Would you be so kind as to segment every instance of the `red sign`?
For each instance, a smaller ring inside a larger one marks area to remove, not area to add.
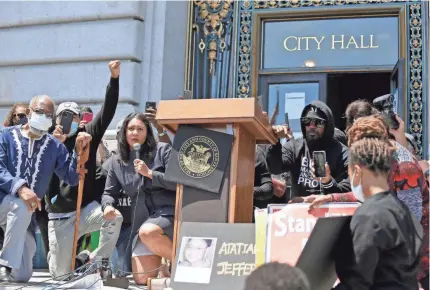
[[[274,205],[269,205],[268,208],[266,252],[266,263],[275,261],[295,265],[316,223],[317,219],[321,217],[340,216],[348,216],[353,215],[360,203],[329,203],[309,211],[309,204],[302,204]]]

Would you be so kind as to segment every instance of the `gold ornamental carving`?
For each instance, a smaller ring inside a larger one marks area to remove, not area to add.
[[[222,23],[227,21],[230,16],[231,18],[232,6],[233,0],[218,1],[210,0],[195,0],[194,4],[198,9],[198,15],[197,20],[199,23],[203,23],[202,27],[204,38],[205,36],[206,41],[202,38],[199,44],[199,49],[202,54],[206,49],[208,50],[209,68],[210,75],[215,73],[215,63],[219,49],[222,53],[227,46],[224,37],[224,29],[225,25]]]

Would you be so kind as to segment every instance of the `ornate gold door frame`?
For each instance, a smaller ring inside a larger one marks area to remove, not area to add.
[[[424,5],[419,1],[371,0],[289,0],[255,1],[244,0],[240,1],[226,0],[195,0],[189,2],[189,13],[188,18],[186,68],[184,89],[193,91],[193,98],[237,98],[255,97],[257,93],[256,86],[256,76],[258,76],[255,57],[257,53],[254,43],[257,31],[253,26],[257,17],[263,13],[275,13],[282,15],[293,13],[318,13],[318,11],[350,10],[383,9],[393,9],[400,6],[404,8],[405,18],[403,38],[400,54],[405,56],[407,76],[406,84],[407,108],[407,130],[415,136],[419,145],[420,155],[427,146],[427,136],[422,133],[427,132],[423,123],[427,122],[425,105],[428,92],[428,86],[425,82],[428,72],[424,69],[427,60],[423,53],[426,42],[426,33],[428,26],[426,15],[423,15]]]
[[[236,66],[233,72],[235,84],[233,97],[243,98],[256,96],[258,88],[258,79],[259,45],[257,41],[259,37],[259,18],[268,16],[267,14],[279,17],[283,15],[294,13],[299,14],[312,14],[337,10],[336,13],[342,13],[342,11],[353,10],[365,12],[373,10],[375,12],[392,10],[399,12],[403,6],[405,13],[403,28],[404,28],[403,39],[401,34],[400,57],[404,56],[406,60],[407,80],[406,92],[408,108],[407,119],[407,130],[414,135],[418,143],[420,154],[422,154],[424,145],[423,126],[425,110],[424,106],[423,85],[424,74],[423,65],[424,58],[423,51],[423,37],[422,5],[419,1],[407,2],[399,2],[391,0],[331,0],[327,1],[317,0],[302,1],[298,0],[289,0],[285,1],[241,1],[237,3],[234,19],[236,27]],[[302,9],[306,7],[316,9]]]

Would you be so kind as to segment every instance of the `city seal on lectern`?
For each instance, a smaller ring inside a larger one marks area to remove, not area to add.
[[[219,161],[219,150],[217,144],[211,139],[205,136],[195,136],[188,139],[184,142],[180,148],[178,156],[180,168],[187,176],[194,178],[204,178],[208,176],[214,172],[218,165]]]

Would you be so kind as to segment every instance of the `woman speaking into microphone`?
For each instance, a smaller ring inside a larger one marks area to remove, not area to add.
[[[102,207],[106,220],[115,214],[115,205],[121,190],[131,198],[131,218],[132,230],[129,244],[132,250],[132,268],[134,280],[138,284],[145,285],[148,278],[157,277],[159,270],[164,270],[161,266],[161,257],[171,261],[173,230],[173,223],[175,207],[176,189],[176,184],[164,180],[164,173],[170,156],[171,146],[166,143],[156,142],[149,122],[143,113],[133,113],[125,118],[118,136],[118,154],[114,156],[107,177],[104,193],[102,199]]]

